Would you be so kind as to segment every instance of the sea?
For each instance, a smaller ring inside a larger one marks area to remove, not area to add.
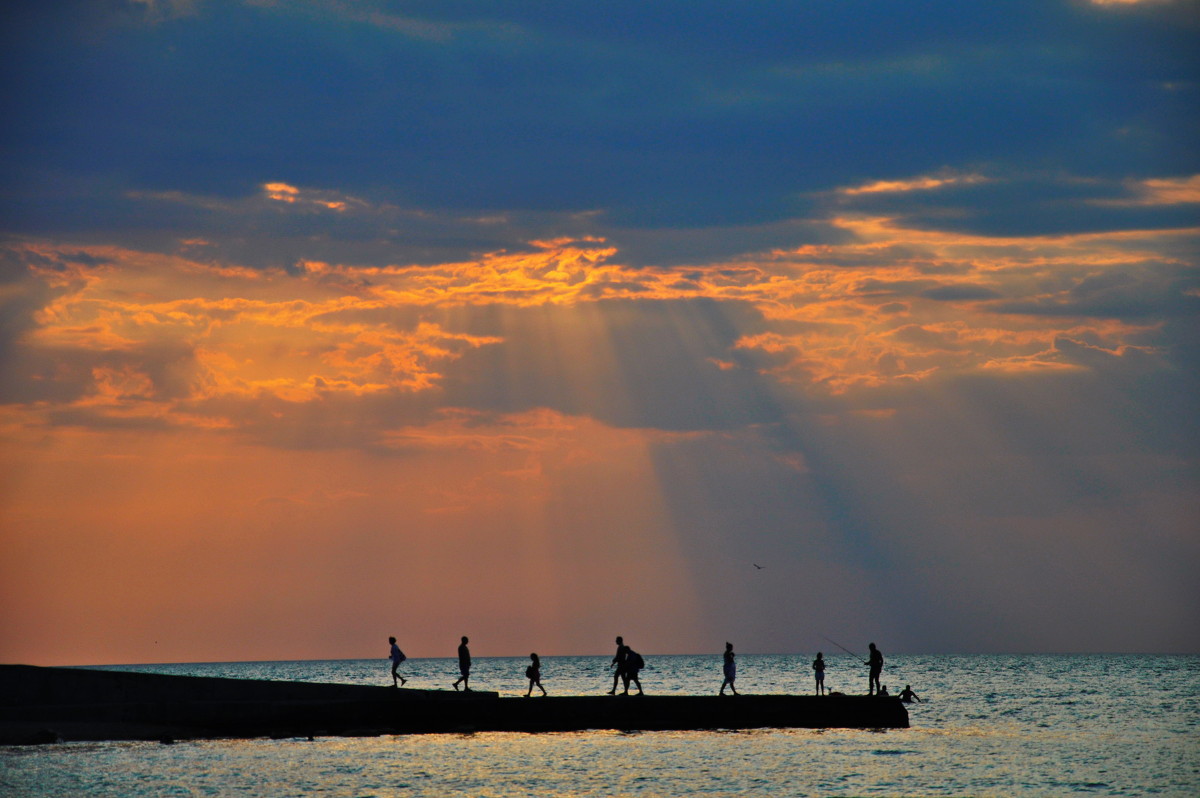
[[[360,738],[187,740],[168,745],[155,742],[63,743],[45,746],[0,748],[0,795],[9,796],[482,796],[1075,796],[1200,796],[1200,657],[1180,655],[896,655],[889,656],[883,679],[893,694],[910,684],[922,701],[909,706],[911,728],[880,731],[777,729],[646,732],[493,733],[394,735]],[[386,659],[365,660],[129,665],[106,669],[192,675],[377,685],[391,684]],[[722,681],[720,652],[701,656],[647,656],[642,683],[649,694],[714,694]],[[739,655],[737,689],[750,695],[812,692],[811,655]],[[542,657],[543,683],[551,695],[595,695],[611,688],[610,657]],[[471,686],[516,697],[526,693],[525,658],[476,658]],[[449,689],[457,674],[456,659],[410,659],[400,667],[410,687]],[[849,694],[866,693],[867,669],[852,656],[827,653],[827,687]]]

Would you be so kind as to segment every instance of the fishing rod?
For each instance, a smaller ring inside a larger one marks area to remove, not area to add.
[[[841,649],[845,652],[865,663],[863,664],[869,664],[868,660],[864,660],[861,656],[838,643],[825,635],[821,635],[823,639],[824,639]]]
[[[821,635],[822,638],[831,643],[850,655],[855,657],[861,661],[866,665],[870,665],[869,661],[865,660],[859,655],[843,646],[825,635]],[[893,664],[891,672],[899,676],[901,675],[898,669],[897,670]]]

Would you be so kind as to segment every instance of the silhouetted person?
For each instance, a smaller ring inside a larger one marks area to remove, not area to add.
[[[824,675],[825,669],[825,663],[822,652],[818,652],[812,666],[814,672],[816,695],[825,695]]]
[[[869,688],[868,695],[874,694],[879,688],[880,675],[884,664],[884,657],[873,642],[869,644],[870,652],[868,662],[866,663],[869,667]]]
[[[887,689],[887,685],[883,685],[879,690],[877,694],[878,697],[886,697],[890,695]]]
[[[529,688],[525,696],[529,698],[535,685],[541,690],[543,696],[547,694],[541,683],[540,664],[540,657],[535,653],[530,654],[531,663],[526,669],[526,676],[529,680]]]
[[[458,684],[463,684],[464,691],[470,691],[469,684],[469,679],[471,664],[471,659],[469,649],[467,645],[469,641],[467,636],[462,636],[458,651],[459,666],[461,677],[453,683],[454,690],[458,690]]]
[[[906,703],[910,703],[913,701],[921,702],[921,700],[917,694],[911,689],[911,686],[906,684],[905,688],[899,695],[900,700]]]
[[[616,667],[612,689],[607,694],[615,696],[618,684],[624,677],[626,660],[628,656],[629,648],[624,645],[622,636],[618,636],[615,640],[617,647],[616,653],[610,664],[610,667]]]
[[[393,678],[393,686],[398,687],[397,680],[402,684],[406,683],[406,679],[398,674],[397,669],[400,664],[407,658],[397,645],[395,637],[389,637],[389,642],[391,646],[390,652],[391,668],[391,674]]]
[[[627,656],[624,667],[623,679],[624,683],[624,690],[623,695],[628,695],[630,682],[636,683],[638,690],[638,695],[644,695],[638,674],[645,665],[643,657],[631,648],[626,647],[627,652]]]
[[[725,695],[725,686],[729,687],[734,695],[739,695],[735,689],[736,671],[736,665],[735,656],[732,643],[727,642],[723,658],[723,664],[724,680],[720,689],[719,695]]]

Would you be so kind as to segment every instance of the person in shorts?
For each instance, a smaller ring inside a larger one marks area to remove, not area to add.
[[[453,687],[457,691],[461,682],[464,692],[470,692],[469,680],[471,665],[471,659],[468,644],[469,641],[467,636],[462,636],[460,644],[458,648],[458,654],[460,673],[460,678],[453,683]]]
[[[407,658],[397,645],[395,637],[389,637],[389,642],[391,646],[389,657],[391,661],[391,674],[393,678],[393,686],[397,687],[401,684],[406,683],[406,679],[399,674],[397,670],[399,665]]]

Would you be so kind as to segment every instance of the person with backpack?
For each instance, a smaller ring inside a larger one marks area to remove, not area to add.
[[[397,687],[401,684],[406,683],[406,679],[398,674],[397,668],[407,658],[397,645],[395,636],[389,638],[389,642],[391,646],[390,652],[391,668],[391,674],[393,678],[393,687]]]
[[[535,684],[542,692],[543,697],[548,694],[541,683],[540,664],[540,659],[537,653],[530,653],[531,664],[526,669],[525,674],[529,681],[529,689],[524,697],[530,697]]]
[[[638,695],[644,695],[643,689],[638,676],[639,671],[645,667],[645,662],[642,656],[635,651],[631,647],[626,647],[627,651],[623,676],[624,684],[624,690],[623,695],[629,695],[629,686],[631,681],[637,685],[638,691]]]

